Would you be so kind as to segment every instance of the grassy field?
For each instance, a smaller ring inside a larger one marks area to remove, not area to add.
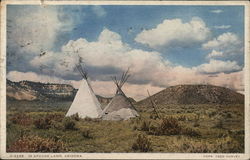
[[[244,105],[176,105],[158,106],[159,117],[154,113],[152,109],[141,106],[137,106],[141,116],[125,121],[103,121],[99,119],[89,119],[91,118],[80,119],[77,115],[66,119],[65,115],[71,103],[72,102],[38,102],[16,101],[7,101],[7,152],[101,152],[159,152],[200,153],[244,153]]]

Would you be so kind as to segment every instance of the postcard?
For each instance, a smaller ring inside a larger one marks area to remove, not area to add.
[[[249,107],[249,2],[225,1],[195,1],[189,2],[179,1],[21,1],[2,1],[1,6],[1,102],[1,159],[8,159],[249,159]]]

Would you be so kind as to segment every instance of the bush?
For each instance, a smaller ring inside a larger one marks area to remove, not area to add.
[[[12,116],[10,119],[12,122],[12,123],[25,126],[31,125],[33,121],[32,122],[32,118],[24,113],[17,113],[13,115]]]
[[[151,122],[149,121],[143,121],[140,127],[140,130],[143,131],[149,131]]]
[[[148,134],[155,135],[160,135],[159,131],[158,133],[158,128],[156,126],[152,125],[151,125],[149,129],[149,130]]]
[[[60,122],[62,121],[63,117],[63,115],[57,114],[47,114],[45,117],[39,118],[36,120],[34,122],[35,127],[39,129],[48,129],[52,127],[53,127],[53,123]]]
[[[233,118],[232,113],[228,112],[226,115],[226,118],[232,118],[232,116]]]
[[[34,123],[35,127],[39,129],[49,129],[50,127],[50,121],[48,119],[44,118],[40,118],[34,121]]]
[[[216,115],[218,113],[215,111],[210,112],[208,114],[209,118],[210,118]]]
[[[11,145],[11,146],[7,148],[7,152],[61,152],[66,151],[66,149],[63,142],[59,140],[55,140],[47,138],[43,138],[38,136],[23,136]]]
[[[102,120],[99,118],[94,118],[86,117],[85,116],[84,121],[91,122],[100,122]]]
[[[90,130],[88,129],[83,129],[85,130],[81,130],[81,134],[84,138],[91,139],[93,138],[93,136]]]
[[[80,120],[80,118],[77,112],[76,114],[74,114],[71,116],[70,117],[75,120],[78,121]]]
[[[157,120],[155,119],[159,118],[155,112],[153,112],[151,113],[149,118],[152,119]]]
[[[75,126],[76,124],[74,120],[68,117],[66,117],[63,121],[63,123],[64,129],[69,130],[76,130],[77,128]]]
[[[199,127],[201,125],[197,122],[196,122],[192,125],[195,127]]]
[[[192,128],[184,128],[186,129],[182,129],[182,134],[187,135],[191,137],[200,137],[201,135],[201,133],[199,131],[195,130]]]
[[[163,118],[160,124],[157,128],[157,134],[160,135],[176,135],[180,134],[181,130],[181,128],[177,120],[178,119],[176,119],[172,117],[167,117],[169,118],[165,117],[167,118]]]
[[[176,140],[172,140],[172,144],[173,148],[177,149],[180,153],[224,153],[243,153],[244,151],[244,142],[242,146],[241,143],[236,140],[230,136],[227,136],[223,138],[217,138],[216,140],[196,139],[188,137],[182,137],[177,141],[179,142],[175,143]]]
[[[138,128],[135,124],[133,127],[133,130],[137,130]]]
[[[186,120],[186,116],[184,115],[182,115],[178,117],[178,120],[181,121],[185,121]]]
[[[51,128],[57,129],[60,130],[64,129],[63,123],[62,122],[58,122],[53,120],[51,123]]]
[[[144,135],[140,135],[142,134],[138,135],[138,136],[135,142],[133,143],[132,148],[134,151],[144,152],[148,152],[153,151],[150,140]]]
[[[51,126],[51,122],[52,122],[50,118],[47,116],[43,118],[40,118],[34,121],[34,124],[36,128],[41,129],[49,129]]]
[[[85,117],[84,120],[84,121],[91,122],[93,119],[89,117]]]
[[[63,120],[64,116],[63,114],[59,114],[56,113],[52,114],[47,114],[46,117],[51,120],[54,120],[60,122]]]
[[[224,121],[220,120],[212,127],[220,129],[224,129],[223,122]]]
[[[184,142],[181,146],[181,150],[182,150],[188,153],[212,153],[214,152],[213,147],[211,147],[212,145],[206,143],[196,142],[195,143],[193,142],[189,143],[191,142]]]

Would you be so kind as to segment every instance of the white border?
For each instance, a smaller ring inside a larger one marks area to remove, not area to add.
[[[250,7],[250,2],[248,2],[248,6],[245,6],[245,23],[244,32],[245,36],[244,43],[245,49],[244,47],[245,54],[245,58],[244,77],[245,95],[245,154],[249,155],[248,156],[248,159],[250,159],[250,136],[249,138],[250,132],[250,94],[250,64],[249,66],[250,60],[250,42],[249,38],[250,34],[250,25],[249,27],[250,20],[249,16],[250,14],[249,5]]]
[[[6,53],[6,26],[6,5],[2,4],[1,5],[1,22],[0,20],[1,28],[1,34],[0,32],[1,37],[0,44],[1,44],[0,61],[0,155],[1,153],[0,158],[2,158],[2,156],[6,151],[6,115],[6,91]]]
[[[250,120],[249,116],[250,110],[250,104],[249,106],[250,99],[249,94],[250,88],[249,84],[250,80],[249,51],[249,1],[182,1],[42,1],[44,0],[38,1],[18,1],[14,0],[8,1],[4,0],[1,3],[1,38],[0,71],[0,84],[1,82],[0,91],[0,106],[1,104],[0,113],[1,122],[0,125],[0,145],[1,153],[0,158],[5,159],[250,159],[249,142]],[[12,4],[41,5],[107,5],[245,5],[245,45],[245,66],[244,71],[245,99],[245,154],[224,154],[184,153],[6,153],[6,96],[6,70],[5,66],[6,62],[6,18],[6,4]]]

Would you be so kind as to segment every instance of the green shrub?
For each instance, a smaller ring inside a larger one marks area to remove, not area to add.
[[[193,153],[240,153],[244,152],[244,145],[241,146],[236,140],[229,136],[228,136],[224,138],[219,138],[211,142],[207,141],[203,139],[195,140],[191,138],[182,138],[178,143],[174,143],[173,141],[174,148],[178,148],[179,153],[180,152]]]
[[[180,121],[185,121],[186,120],[186,116],[184,115],[182,115],[177,118],[179,122]]]
[[[133,130],[137,130],[138,128],[135,124],[133,127]]]
[[[197,122],[196,122],[192,125],[195,127],[199,127],[201,125]]]
[[[52,122],[51,120],[51,128],[57,129],[60,130],[64,129],[63,123],[62,122],[58,122],[53,120]]]
[[[233,118],[232,113],[228,112],[226,115],[226,118],[232,118],[232,116]]]
[[[59,122],[63,120],[64,116],[63,114],[54,113],[52,114],[47,114],[46,117],[51,120],[59,121]]]
[[[88,129],[82,129],[81,132],[81,134],[84,138],[91,139],[93,138],[93,136],[90,130]]]
[[[10,119],[10,120],[12,123],[20,125],[25,126],[31,125],[33,122],[32,118],[24,113],[17,113],[13,115],[12,115]]]
[[[153,125],[150,125],[150,126],[148,134],[155,135],[160,135],[160,134],[157,127]]]
[[[52,122],[50,118],[46,116],[47,117],[40,118],[34,121],[34,124],[36,128],[41,129],[49,129],[51,126],[51,122]]]
[[[192,137],[200,137],[201,135],[201,133],[197,130],[192,129],[194,128],[186,128],[182,129],[182,134]]]
[[[66,149],[63,142],[59,140],[55,141],[56,140],[48,138],[44,138],[37,136],[23,136],[15,142],[8,148],[7,147],[7,152],[61,152],[66,151]]]
[[[63,123],[64,129],[69,130],[77,130],[75,121],[69,117],[66,117],[63,121]]]
[[[148,152],[153,151],[150,140],[144,135],[139,134],[136,140],[133,144],[132,146],[132,150],[142,152]]]
[[[39,118],[34,121],[34,124],[36,128],[41,129],[48,129],[52,127],[54,127],[52,123],[61,122],[63,118],[63,115],[59,114],[47,114],[43,117]]]
[[[151,122],[149,121],[143,121],[140,127],[140,130],[143,131],[149,131],[150,126]]]
[[[101,118],[94,118],[86,117],[85,116],[84,121],[89,122],[100,122],[101,120]]]
[[[71,116],[70,117],[75,120],[78,121],[80,120],[80,118],[77,112],[76,114],[74,114]]]
[[[208,145],[207,143],[197,142],[193,143],[195,142],[190,143],[188,142],[184,142],[181,146],[181,150],[182,150],[189,153],[213,153],[214,151],[212,147],[211,146],[213,145]]]
[[[208,113],[209,118],[210,118],[216,115],[218,113],[216,111],[212,111]]]
[[[165,117],[167,118],[163,118],[160,124],[157,128],[157,131],[158,135],[177,135],[181,133],[181,128],[178,122],[178,120],[172,117]]]
[[[84,120],[85,121],[89,122],[93,121],[93,119],[89,117],[85,117]]]
[[[220,129],[224,129],[223,122],[224,121],[220,120],[212,127]]]
[[[158,115],[154,112],[151,113],[149,118],[152,119],[156,120],[158,117]]]

